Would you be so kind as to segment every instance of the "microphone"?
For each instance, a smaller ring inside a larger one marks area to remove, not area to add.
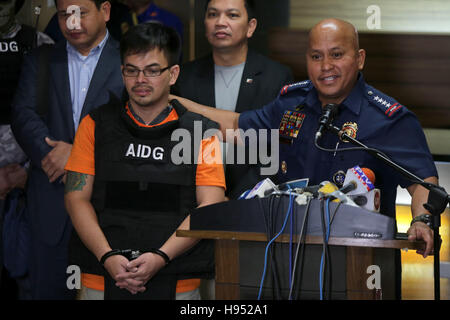
[[[305,178],[303,179],[299,179],[286,182],[280,184],[274,187],[264,190],[264,197],[268,196],[274,193],[279,193],[277,194],[290,191],[299,194],[307,193],[311,193],[314,197],[318,197],[318,190],[323,186],[325,182],[323,182],[319,185],[307,186],[309,179]],[[330,183],[327,180],[326,183]]]
[[[276,191],[278,191],[278,187],[274,184],[270,178],[264,178],[266,179],[262,180],[256,184],[253,188],[244,192],[239,198],[240,199],[250,199],[255,197],[259,197],[261,198],[271,194],[272,193]]]
[[[319,128],[317,132],[316,131],[315,139],[318,140],[322,135],[323,130],[327,127],[330,122],[332,122],[338,111],[339,106],[336,104],[326,104],[323,109],[323,113],[319,120]]]
[[[380,208],[380,190],[374,187],[375,179],[375,174],[371,169],[367,168],[360,168],[359,166],[355,166],[355,167],[348,169],[344,183],[344,188],[343,186],[340,190],[345,193],[359,206],[367,210],[372,211],[379,212]]]
[[[355,167],[348,169],[346,175],[343,186],[340,190],[342,192],[349,195],[356,194],[360,194],[368,192],[375,188],[374,183],[375,179],[375,175],[371,169],[365,168],[360,168],[359,166],[355,166]]]
[[[339,189],[342,193],[346,194],[350,192],[351,191],[355,190],[357,187],[357,183],[354,181],[350,181],[348,184]]]
[[[322,186],[319,190],[319,199],[323,199],[328,198],[332,199],[333,202],[341,202],[348,205],[356,206],[356,205],[352,200],[351,198],[346,195],[334,184],[330,182],[326,181],[321,184]]]
[[[334,184],[328,181],[324,181],[318,186],[320,187],[318,191],[319,192],[325,194],[329,194],[333,192],[338,190],[338,187]]]
[[[379,212],[380,210],[380,190],[376,188],[364,194],[352,195],[348,196],[359,206],[369,211]]]

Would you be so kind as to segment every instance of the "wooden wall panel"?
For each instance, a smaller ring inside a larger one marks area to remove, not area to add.
[[[305,0],[291,0],[290,5],[290,27],[308,30],[315,24],[322,19],[332,17],[343,19],[352,23],[361,31],[368,31],[367,20],[373,13],[367,13],[367,8],[372,5],[377,5],[380,9],[381,25],[379,30],[375,29],[369,31],[388,33],[392,32],[397,33],[401,32],[450,34],[450,1],[446,0],[338,0],[317,0],[313,1]]]
[[[367,51],[366,65],[363,72],[367,82],[378,89],[393,97],[416,113],[423,127],[432,128],[445,128],[450,129],[450,69],[450,35],[381,34],[377,33],[360,33],[360,47]],[[286,28],[275,28],[269,34],[269,49],[271,58],[279,61],[291,67],[297,80],[307,79],[305,55],[307,47],[308,32],[303,30]]]

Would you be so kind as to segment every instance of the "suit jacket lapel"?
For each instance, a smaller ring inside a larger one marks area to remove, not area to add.
[[[55,107],[60,109],[65,123],[65,127],[70,131],[70,136],[73,137],[75,132],[74,128],[71,96],[68,67],[66,45],[66,41],[60,41],[54,48],[50,61],[50,76],[53,82],[58,101]]]
[[[244,68],[237,102],[235,111],[239,113],[248,110],[252,107],[254,98],[257,92],[259,85],[258,77],[263,70],[263,66],[261,66],[255,54],[252,50],[248,50],[246,63]],[[256,107],[261,107],[259,106],[253,106]]]
[[[103,49],[99,59],[90,83],[88,91],[83,106],[80,118],[80,120],[84,118],[91,110],[97,97],[102,89],[105,83],[109,80],[109,75],[113,72],[114,68],[117,68],[120,63],[117,52],[118,50],[118,42],[113,39],[111,35],[110,35]]]

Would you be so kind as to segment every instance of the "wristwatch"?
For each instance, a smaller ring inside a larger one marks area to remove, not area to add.
[[[429,214],[424,214],[417,216],[412,219],[411,224],[411,225],[415,223],[416,222],[422,222],[424,223],[431,228],[433,228],[432,220],[432,216]]]

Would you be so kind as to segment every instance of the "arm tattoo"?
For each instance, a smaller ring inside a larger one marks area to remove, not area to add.
[[[83,189],[86,184],[86,180],[87,174],[80,173],[71,171],[68,171],[67,176],[67,178],[65,186],[65,194],[66,194],[73,191],[79,191],[83,190]]]

